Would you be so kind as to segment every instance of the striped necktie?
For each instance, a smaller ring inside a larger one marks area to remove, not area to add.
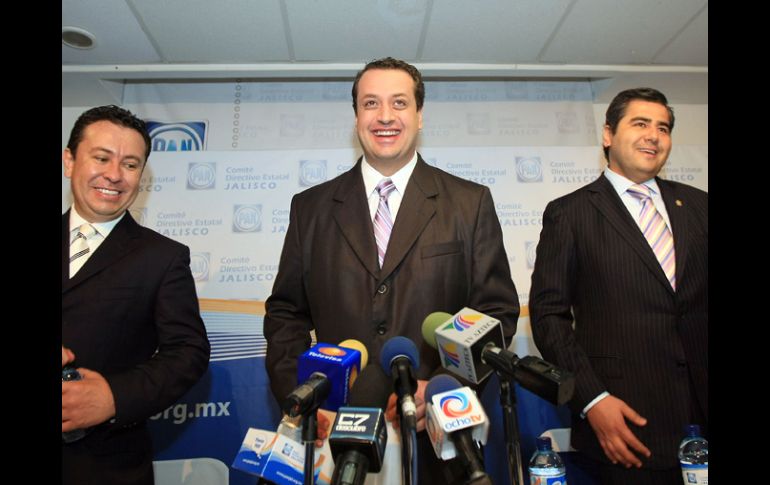
[[[388,204],[388,197],[396,187],[391,179],[387,178],[380,181],[376,187],[379,197],[379,202],[374,220],[374,231],[378,252],[378,259],[380,267],[382,267],[389,239],[393,226],[393,222]]]
[[[650,245],[673,289],[676,289],[674,240],[672,234],[661,215],[655,207],[651,197],[649,187],[641,184],[635,184],[628,188],[627,192],[641,202],[642,208],[639,217],[639,224],[645,237]]]
[[[70,278],[74,277],[74,276],[83,265],[89,257],[90,251],[87,240],[93,236],[96,232],[95,228],[91,224],[85,223],[80,226],[77,233],[70,246]]]

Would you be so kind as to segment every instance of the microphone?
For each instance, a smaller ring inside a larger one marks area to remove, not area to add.
[[[467,472],[469,479],[468,484],[492,483],[484,469],[476,442],[486,443],[489,429],[489,421],[475,393],[467,386],[463,387],[455,378],[444,374],[433,377],[427,384],[425,393],[428,435],[438,457],[445,461],[457,457]]]
[[[363,485],[367,473],[381,471],[387,440],[387,431],[383,412],[390,392],[388,379],[380,367],[376,365],[364,368],[351,389],[349,406],[340,407],[328,439],[335,465],[331,485]]]
[[[464,308],[453,316],[444,312],[435,312],[428,315],[423,322],[422,332],[426,342],[434,348],[438,348],[443,366],[452,372],[473,382],[477,383],[487,377],[493,369],[513,379],[526,389],[557,406],[567,403],[571,398],[574,392],[575,381],[573,373],[555,366],[540,358],[533,356],[527,356],[520,358],[514,353],[504,348],[500,321],[468,308]]]
[[[454,373],[476,384],[481,383],[494,369],[482,360],[482,352],[486,345],[491,345],[498,348],[505,348],[502,327],[499,320],[465,307],[453,316],[443,312],[433,312],[423,322],[422,333],[427,343],[433,347],[438,349],[442,366]]]
[[[351,339],[343,342],[338,346],[322,343],[318,343],[299,356],[297,375],[298,382],[304,382],[315,379],[311,384],[320,390],[326,390],[324,394],[317,403],[318,406],[331,411],[335,411],[347,402],[349,390],[355,381],[361,369],[365,366],[368,359],[368,353],[364,345],[356,340]],[[294,395],[302,388],[301,384],[286,400],[292,399],[291,405],[284,401],[283,410],[287,411],[286,405],[288,404],[290,409],[298,404],[298,397],[309,399],[306,395],[311,391],[303,388],[305,395],[299,396]],[[319,374],[327,379],[328,390],[324,389],[319,382]]]
[[[398,406],[400,417],[406,423],[407,429],[416,429],[416,406],[413,393],[417,390],[417,382],[412,369],[419,367],[419,352],[413,341],[403,336],[391,337],[383,346],[380,355],[381,366],[387,375],[392,377],[394,389],[398,399]]]

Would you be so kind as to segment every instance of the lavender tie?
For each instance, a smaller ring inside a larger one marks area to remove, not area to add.
[[[391,192],[396,188],[391,179],[387,178],[380,181],[376,187],[379,197],[379,202],[374,219],[374,230],[378,253],[379,266],[382,267],[393,225],[393,221],[388,204],[388,198]]]
[[[78,228],[78,232],[70,246],[70,278],[72,278],[84,264],[89,257],[90,249],[87,240],[93,236],[96,232],[95,228],[91,224],[85,223]]]
[[[665,221],[654,205],[650,194],[650,190],[646,185],[636,184],[628,188],[627,192],[642,203],[642,208],[639,218],[639,223],[643,233],[666,275],[673,289],[676,289],[674,240],[673,236],[666,224]]]

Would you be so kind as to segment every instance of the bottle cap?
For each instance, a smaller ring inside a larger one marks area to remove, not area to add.
[[[536,445],[538,450],[541,451],[548,451],[552,450],[551,438],[542,436],[536,439]]]
[[[688,437],[698,437],[701,435],[700,426],[696,424],[689,424],[685,426],[685,435]]]

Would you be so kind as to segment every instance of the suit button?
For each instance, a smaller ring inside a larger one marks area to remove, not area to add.
[[[388,288],[386,284],[382,284],[377,290],[378,293],[381,294],[385,294],[388,290]]]
[[[384,325],[379,325],[376,329],[376,330],[379,335],[383,335],[385,334],[387,329],[386,328]]]

